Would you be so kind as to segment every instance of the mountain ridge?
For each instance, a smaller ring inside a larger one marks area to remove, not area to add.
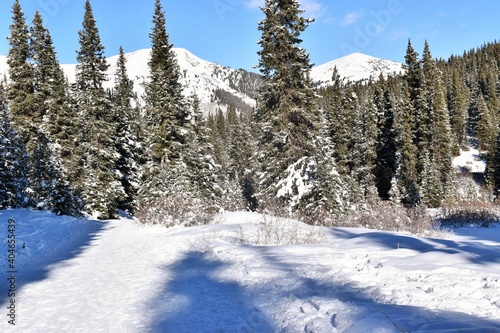
[[[231,104],[243,111],[248,110],[256,106],[257,90],[262,81],[261,75],[242,69],[235,69],[202,59],[192,53],[188,50],[183,48],[173,48],[179,64],[181,77],[181,83],[184,87],[184,93],[186,97],[195,93],[200,100],[202,109],[205,114],[214,112],[219,108],[225,111]],[[333,68],[337,67],[339,73],[344,80],[357,81],[363,81],[372,78],[377,79],[381,73],[385,76],[402,72],[402,64],[394,61],[386,60],[359,53],[354,53],[314,67],[311,71],[311,77],[315,84],[322,87],[329,85],[332,80]],[[144,89],[144,84],[147,80],[149,75],[148,62],[150,58],[151,49],[141,49],[124,54],[127,61],[127,71],[130,79],[134,81],[134,91],[138,98],[139,103],[143,103]],[[107,89],[111,89],[114,84],[114,76],[117,66],[118,54],[106,59],[109,65],[108,73],[108,81],[103,85]],[[62,64],[61,66],[69,82],[73,84],[76,80],[76,64]],[[0,74],[8,75],[7,56],[0,56]]]

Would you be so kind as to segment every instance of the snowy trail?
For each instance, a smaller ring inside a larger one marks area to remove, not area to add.
[[[0,332],[253,332],[402,332],[500,332],[500,228],[480,229],[457,229],[457,233],[445,239],[421,238],[405,234],[355,229],[338,229],[316,228],[320,241],[310,244],[258,245],[263,240],[262,217],[256,214],[240,213],[226,214],[221,224],[190,228],[144,227],[130,220],[99,222],[61,218],[42,212],[11,211],[8,215],[18,220],[18,239],[27,243],[26,249],[18,249],[19,277],[16,328],[10,327],[5,319],[0,322]],[[6,252],[5,213],[0,212],[0,251]],[[311,238],[309,227],[297,223],[291,230]],[[8,301],[2,288],[0,298],[5,313]],[[0,272],[4,281],[5,261],[1,261]]]
[[[48,267],[49,272],[45,278],[28,284],[20,288],[18,300],[18,332],[147,332],[148,320],[148,301],[155,296],[155,290],[152,286],[161,284],[167,275],[158,267],[171,259],[168,255],[175,255],[175,251],[164,251],[170,247],[174,248],[174,244],[169,245],[165,239],[160,238],[154,228],[144,228],[130,221],[102,222],[102,227],[84,249],[73,257],[53,264]],[[20,276],[33,274],[37,267],[20,268]],[[69,242],[62,248],[72,248],[73,244]],[[162,229],[164,235],[166,230]]]

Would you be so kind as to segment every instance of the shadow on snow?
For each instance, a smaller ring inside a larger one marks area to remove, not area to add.
[[[160,304],[160,313],[153,319],[152,332],[174,332],[178,333],[189,332],[272,332],[273,329],[267,318],[252,301],[252,297],[248,293],[243,286],[231,281],[224,281],[223,277],[217,277],[218,273],[229,267],[227,264],[203,252],[188,252],[181,260],[165,268],[168,272],[174,272],[174,279],[168,282],[163,293],[159,293],[160,297],[153,304]]]
[[[477,242],[459,242],[441,239],[431,238],[419,238],[411,236],[397,235],[392,233],[378,232],[372,232],[368,231],[362,234],[352,233],[345,229],[332,229],[331,233],[334,237],[344,239],[366,239],[383,247],[388,250],[402,248],[417,251],[421,253],[428,253],[435,252],[453,255],[458,253],[472,263],[483,265],[494,263],[500,263],[500,246],[489,246],[483,245]]]
[[[309,325],[312,317],[300,319],[298,324],[305,327],[281,327],[288,323],[276,322],[277,318],[269,318],[265,313],[265,307],[293,306],[291,300],[297,300],[299,304],[310,304],[320,310],[313,300],[318,299],[325,302],[333,301],[344,305],[319,315],[329,326],[326,331],[335,331],[341,329],[337,324],[337,316],[342,317],[342,310],[352,316],[352,326],[347,328],[347,332],[357,332],[371,330],[380,326],[396,332],[400,331],[395,325],[411,332],[480,332],[487,333],[500,331],[500,321],[489,320],[451,311],[435,311],[421,307],[381,303],[373,298],[368,291],[364,291],[358,284],[344,283],[340,285],[330,280],[305,277],[303,273],[308,267],[298,261],[291,259],[284,262],[280,256],[273,252],[273,247],[241,245],[254,250],[260,254],[259,259],[283,273],[282,277],[264,281],[258,285],[245,286],[233,281],[228,281],[231,264],[218,259],[213,252],[189,252],[181,259],[164,269],[168,272],[174,272],[174,276],[164,287],[152,304],[158,304],[150,328],[150,332],[294,332],[298,330],[306,332],[324,332]],[[302,308],[284,310],[293,312],[284,315],[293,321],[296,316],[303,315]],[[391,242],[404,240],[409,242],[413,239],[396,238],[387,240]],[[424,244],[410,243],[414,246],[419,245],[422,251],[427,249]]]
[[[63,239],[47,236],[55,231],[54,225],[50,225],[45,231],[43,226],[33,225],[29,223],[19,223],[16,232],[16,237],[17,241],[16,245],[15,288],[16,297],[18,297],[20,290],[25,286],[29,284],[47,279],[51,271],[57,266],[77,257],[82,254],[99,235],[102,230],[106,227],[107,223],[90,220],[78,220],[79,226],[76,228],[70,224],[65,232],[57,231]],[[11,301],[8,295],[9,284],[7,279],[10,275],[6,256],[7,250],[7,239],[6,235],[7,229],[4,216],[1,217],[0,224],[2,225],[0,247],[2,251],[2,256],[4,259],[0,265],[0,278],[2,282],[0,285],[0,304],[4,304]],[[43,244],[43,251],[39,250],[31,256],[25,257],[22,252],[22,243],[26,241],[28,248],[37,244]],[[60,225],[61,230],[65,227],[64,223]],[[50,216],[41,220],[50,220]],[[76,229],[79,234],[74,234]]]

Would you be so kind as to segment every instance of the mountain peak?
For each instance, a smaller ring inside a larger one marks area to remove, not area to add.
[[[343,57],[312,68],[311,75],[312,79],[320,86],[325,86],[331,83],[332,79],[333,70],[336,66],[341,77],[347,80],[354,81],[363,81],[367,80],[371,77],[376,79],[382,74],[385,76],[402,72],[402,64],[397,62],[378,58],[361,53],[353,53]]]

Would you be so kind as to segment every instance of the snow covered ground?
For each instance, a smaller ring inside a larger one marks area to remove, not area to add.
[[[478,149],[477,149],[471,147],[467,150],[461,150],[461,154],[453,159],[453,166],[462,172],[484,173],[486,168],[486,161],[481,155]]]
[[[212,225],[191,228],[177,227],[169,229],[157,226],[144,226],[128,219],[101,222],[53,216],[50,212],[0,211],[0,332],[333,332],[500,332],[500,225],[487,229],[469,228],[455,229],[436,238],[420,238],[409,234],[360,229],[309,227],[300,223],[248,213],[225,213]],[[9,283],[8,235],[16,235],[15,284]],[[15,326],[8,324],[11,300],[15,300]],[[15,230],[7,228],[9,219],[15,220]],[[15,288],[15,297],[8,296],[8,288]]]

